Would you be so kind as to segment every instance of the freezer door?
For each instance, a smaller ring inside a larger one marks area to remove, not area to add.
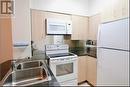
[[[103,86],[101,85],[106,86],[104,85],[109,86],[128,86],[129,84],[129,52],[115,50],[103,49],[98,49],[98,53],[97,66],[97,85],[99,86]]]
[[[97,42],[97,46],[100,47],[113,48],[118,49],[129,50],[129,19],[127,18],[128,19],[124,19],[120,20],[107,23],[101,24],[100,28],[99,29]]]

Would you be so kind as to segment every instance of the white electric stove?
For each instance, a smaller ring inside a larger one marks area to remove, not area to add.
[[[50,61],[49,62],[50,67],[54,75],[62,87],[63,86],[76,86],[78,82],[77,81],[78,76],[77,75],[78,63],[77,65],[78,59],[77,55],[74,54],[69,52],[69,46],[66,44],[62,44],[60,45],[46,45],[46,54]]]

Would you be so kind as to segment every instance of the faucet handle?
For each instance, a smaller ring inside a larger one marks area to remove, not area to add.
[[[16,60],[12,60],[11,65],[12,70],[16,69],[15,68]]]

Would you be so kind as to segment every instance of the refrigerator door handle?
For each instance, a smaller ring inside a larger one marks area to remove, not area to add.
[[[98,28],[98,32],[97,39],[97,46],[98,48],[100,44],[100,40],[101,30],[101,23]]]

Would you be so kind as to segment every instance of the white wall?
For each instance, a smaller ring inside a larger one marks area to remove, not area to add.
[[[30,1],[28,0],[15,0],[15,10],[14,8],[15,12],[14,17],[12,19],[12,23],[13,21],[12,26],[13,24],[12,28],[13,42],[13,44],[18,43],[25,42],[29,43],[29,46],[25,48],[18,48],[14,47],[13,50],[13,58],[23,58],[29,56],[31,56],[31,30],[30,15]]]
[[[43,10],[47,11],[51,11],[65,13],[73,14],[82,15],[88,15],[88,0],[31,0],[31,8],[34,9]]]

